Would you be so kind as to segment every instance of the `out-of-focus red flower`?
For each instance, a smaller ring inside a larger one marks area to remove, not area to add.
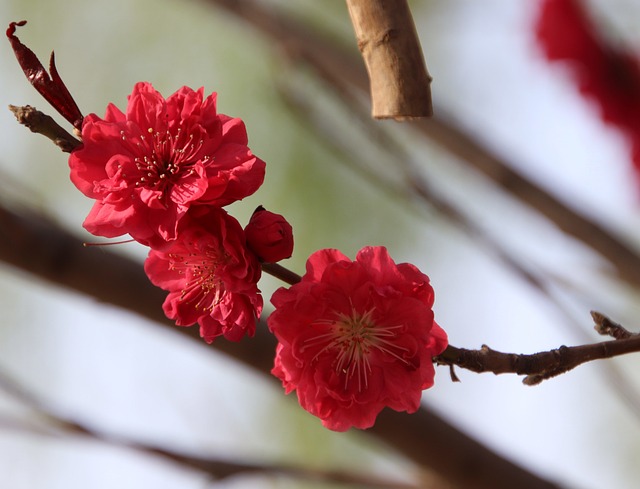
[[[269,211],[260,206],[254,212],[249,222],[245,228],[245,232],[248,246],[262,262],[274,263],[292,256],[294,244],[292,227],[282,215],[276,214]]]
[[[268,325],[279,341],[273,374],[281,380],[287,393],[295,390],[302,407],[322,420],[323,425],[332,430],[344,431],[353,426],[364,429],[372,426],[378,413],[386,406],[398,411],[414,412],[419,408],[422,390],[433,386],[435,373],[432,358],[443,352],[447,345],[447,334],[435,323],[432,309],[434,293],[427,276],[410,263],[395,264],[384,247],[364,247],[353,262],[337,250],[327,249],[316,252],[308,259],[306,272],[301,281],[288,289],[282,288],[273,293],[272,302],[276,309],[268,319]]]
[[[615,125],[630,137],[633,145],[633,159],[636,167],[640,169],[640,64],[638,57],[609,44],[600,36],[594,26],[590,21],[578,0],[544,0],[536,23],[536,37],[547,58],[551,61],[566,62],[571,68],[580,92],[585,96],[597,102],[601,110],[602,119],[606,122]]]
[[[200,335],[209,343],[221,335],[232,341],[239,341],[244,335],[253,336],[257,320],[260,316],[263,304],[257,285],[261,272],[260,266],[255,257],[246,247],[243,230],[238,222],[221,209],[210,207],[200,207],[193,210],[181,224],[179,236],[166,250],[151,250],[145,263],[145,271],[153,284],[169,292],[163,306],[165,314],[180,326],[189,326],[196,323],[200,324]]]
[[[245,126],[241,120],[216,113],[216,93],[204,98],[203,88],[196,91],[184,86],[166,100],[148,82],[135,84],[125,114],[112,104],[108,106],[104,120],[92,113],[85,118],[82,129],[83,146],[70,155],[71,181],[87,196],[97,200],[83,225],[92,234],[108,237],[116,237],[127,233],[143,244],[159,249],[175,239],[179,222],[192,206],[203,205],[222,207],[254,193],[264,181],[265,163],[252,154],[248,147]]]

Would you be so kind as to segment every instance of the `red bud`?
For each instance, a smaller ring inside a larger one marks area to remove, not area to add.
[[[291,226],[282,215],[276,214],[266,210],[260,205],[254,212],[248,224],[245,229],[245,233],[248,247],[262,262],[273,263],[291,257],[293,250],[293,235]]]

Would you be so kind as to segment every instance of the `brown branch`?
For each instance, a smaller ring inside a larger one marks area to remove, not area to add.
[[[150,283],[139,262],[108,251],[101,247],[83,247],[81,239],[65,231],[46,217],[24,209],[19,212],[0,205],[0,260],[13,266],[56,284],[139,314],[173,331],[196,339],[198,345],[206,346],[199,336],[198,327],[176,327],[174,322],[167,319],[161,309],[166,293]],[[268,373],[273,363],[275,340],[265,327],[257,330],[255,338],[236,343],[227,341],[215,342],[216,348],[253,367]]]
[[[610,262],[621,279],[640,288],[640,254],[611,231],[580,214],[514,169],[514,165],[502,159],[486,147],[476,138],[458,127],[452,118],[439,108],[438,114],[444,117],[419,120],[412,124],[416,130],[493,181],[508,194],[539,212],[567,234],[583,242]],[[367,74],[356,56],[346,51],[331,38],[317,34],[314,30],[271,6],[267,8],[255,0],[206,0],[207,2],[222,8],[244,20],[285,49],[290,56],[296,56],[327,73],[332,73],[334,77],[343,79],[351,88],[363,92],[369,89]]]
[[[15,116],[18,122],[31,130],[32,132],[41,134],[48,138],[64,152],[69,153],[81,145],[82,143],[56,123],[54,119],[31,106],[18,106],[8,105],[9,109]]]
[[[599,334],[612,337],[617,340],[626,339],[635,336],[619,324],[614,322],[609,318],[603,314],[596,311],[590,311],[595,324],[595,329]]]
[[[640,351],[640,334],[632,334],[617,325],[600,313],[591,312],[594,319],[601,322],[596,325],[596,330],[605,335],[612,334],[613,329],[623,330],[628,335],[621,335],[620,339],[592,344],[569,347],[563,346],[553,350],[530,354],[521,354],[505,353],[494,350],[485,345],[479,350],[471,350],[450,346],[439,356],[434,359],[440,365],[453,365],[479,373],[490,372],[496,374],[514,373],[520,375],[526,375],[522,382],[526,385],[536,385],[545,380],[567,372],[584,363],[595,360],[609,358]],[[612,324],[616,326],[602,328],[602,323]]]
[[[372,104],[372,116],[377,119],[392,118],[397,120],[420,117],[429,117],[433,114],[430,89],[431,78],[427,71],[417,33],[409,7],[406,0],[347,0],[347,5],[354,28],[359,48],[362,54],[369,75]]]

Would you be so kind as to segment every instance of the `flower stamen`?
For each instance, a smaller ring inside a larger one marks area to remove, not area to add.
[[[336,356],[335,365],[336,372],[344,375],[344,388],[347,389],[349,381],[356,377],[359,392],[368,388],[368,378],[371,370],[370,356],[376,350],[386,355],[390,355],[405,364],[409,364],[403,356],[409,350],[394,343],[392,339],[398,336],[398,332],[405,326],[401,325],[387,326],[376,323],[373,319],[375,307],[361,314],[353,306],[350,315],[334,311],[335,319],[317,319],[311,324],[329,327],[328,331],[319,334],[305,340],[302,349],[315,346],[323,345],[312,358],[313,362],[326,353],[335,351]]]

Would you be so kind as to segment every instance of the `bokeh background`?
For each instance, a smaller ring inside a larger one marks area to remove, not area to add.
[[[211,2],[192,0],[2,0],[1,22],[29,20],[17,35],[45,61],[54,49],[59,70],[83,111],[102,114],[109,101],[123,108],[135,82],[148,80],[167,97],[182,85],[218,92],[219,111],[245,120],[252,150],[268,163],[266,182],[257,194],[231,207],[231,212],[244,224],[257,204],[286,216],[295,228],[296,251],[286,266],[302,273],[307,255],[319,248],[336,247],[352,257],[363,245],[386,245],[397,262],[412,261],[431,277],[436,293],[436,317],[457,347],[478,348],[482,343],[503,351],[527,353],[597,340],[588,311],[598,309],[632,329],[640,327],[638,293],[615,279],[603,260],[446,152],[393,121],[379,123],[399,141],[433,186],[530,270],[546,278],[555,302],[509,269],[492,252],[439,213],[388,193],[353,169],[353,158],[384,166],[386,157],[364,128],[324,85],[290,59],[270,40]],[[271,379],[134,315],[55,287],[7,266],[0,266],[0,369],[65,413],[110,433],[181,450],[243,461],[272,461],[379,471],[401,477],[414,470],[404,459],[356,433],[328,433]],[[445,115],[571,207],[638,245],[640,237],[640,180],[631,167],[627,140],[600,120],[597,108],[577,93],[569,70],[545,62],[534,40],[532,25],[540,2],[427,0],[410,2],[429,69],[436,115]],[[635,488],[640,474],[640,406],[632,401],[640,386],[638,355],[585,366],[536,387],[524,387],[517,377],[457,371],[462,383],[451,383],[446,367],[437,370],[436,386],[423,395],[424,404],[502,454],[537,473],[573,488]],[[13,429],[9,419],[34,420],[32,411],[6,392],[0,392],[0,487],[91,488],[303,487],[300,482],[275,477],[237,478],[217,485],[200,474],[131,451],[71,437],[49,438]],[[86,241],[95,241],[80,226],[91,205],[69,182],[65,156],[45,138],[30,133],[6,110],[0,114],[0,199],[43,211]],[[295,2],[265,0],[355,50],[353,33],[344,2],[307,0]],[[640,4],[631,0],[585,1],[605,35],[630,49],[640,50]],[[24,78],[7,41],[0,48],[0,105],[31,105],[52,112]],[[114,250],[144,260],[145,249],[129,243]],[[260,285],[267,299],[280,283],[265,276]],[[290,97],[303,99],[306,109],[295,110]]]

